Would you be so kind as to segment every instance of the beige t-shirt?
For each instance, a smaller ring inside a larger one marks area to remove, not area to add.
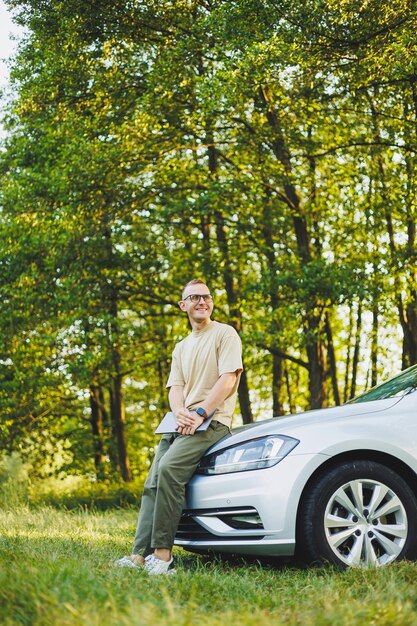
[[[235,407],[237,390],[242,370],[241,342],[239,336],[232,326],[214,321],[200,331],[193,331],[183,340],[176,345],[173,352],[171,370],[167,384],[167,388],[178,385],[184,387],[185,406],[189,409],[197,408],[203,402],[214,385],[222,374],[237,372],[236,382],[228,397],[216,410],[213,419],[218,421],[230,427],[232,415]]]

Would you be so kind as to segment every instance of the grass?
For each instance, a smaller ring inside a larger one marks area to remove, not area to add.
[[[0,623],[5,625],[56,626],[222,626],[229,624],[236,626],[334,626],[358,625],[393,626],[417,625],[417,564],[405,562],[377,570],[355,570],[340,572],[329,569],[298,569],[284,564],[273,567],[261,566],[258,562],[234,563],[194,556],[176,548],[177,576],[149,578],[143,572],[113,568],[112,563],[116,558],[129,552],[136,522],[136,512],[132,510],[116,510],[104,512],[66,511],[44,507],[32,510],[24,508],[0,513]]]

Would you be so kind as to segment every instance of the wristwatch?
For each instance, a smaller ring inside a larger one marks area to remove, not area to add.
[[[199,406],[196,410],[196,413],[205,420],[208,418],[208,415],[204,408],[200,407]]]

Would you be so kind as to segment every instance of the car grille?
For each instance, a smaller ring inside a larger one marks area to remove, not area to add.
[[[232,538],[235,540],[249,540],[251,541],[264,539],[262,535],[254,535],[250,534],[246,535],[242,532],[236,533],[236,530],[240,531],[249,530],[262,530],[264,527],[256,509],[251,507],[244,508],[189,510],[184,510],[182,514],[180,522],[176,535],[176,540],[214,542],[228,541]],[[199,517],[217,517],[225,524],[230,527],[231,534],[227,536],[219,536],[210,532],[206,529],[202,527],[196,519],[197,515]]]

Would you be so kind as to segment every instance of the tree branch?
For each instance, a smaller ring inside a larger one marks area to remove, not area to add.
[[[286,353],[278,348],[272,346],[268,346],[264,344],[256,344],[261,348],[266,350],[272,354],[278,356],[282,358],[290,361],[304,368],[309,369],[309,363],[301,359],[293,356]]]

